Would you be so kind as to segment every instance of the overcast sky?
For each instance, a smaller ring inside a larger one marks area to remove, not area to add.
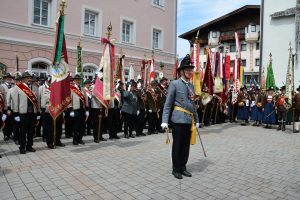
[[[210,21],[239,8],[245,5],[260,5],[262,0],[226,0],[228,1],[222,0],[178,0],[178,17],[177,30],[177,34],[180,35]],[[179,54],[179,58],[184,57],[189,51],[189,45],[188,41],[178,38],[177,41],[177,53]]]

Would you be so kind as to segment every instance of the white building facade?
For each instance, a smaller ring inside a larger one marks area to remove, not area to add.
[[[279,87],[284,85],[286,81],[286,77],[288,64],[289,54],[289,44],[290,42],[294,52],[296,54],[295,59],[295,69],[294,73],[295,81],[295,88],[300,85],[300,71],[299,66],[300,62],[299,57],[300,42],[299,23],[299,13],[296,12],[300,9],[300,4],[299,0],[290,0],[286,1],[278,0],[262,0],[261,20],[262,28],[261,36],[262,44],[262,50],[261,54],[262,62],[262,70],[266,71],[270,60],[269,55],[272,54],[272,63],[276,84]],[[298,42],[298,47],[295,46]]]

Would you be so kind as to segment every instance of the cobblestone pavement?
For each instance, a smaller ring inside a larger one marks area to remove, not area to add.
[[[300,134],[291,134],[290,129],[285,133],[251,126],[243,127],[236,124],[224,124],[200,129],[208,158],[204,157],[199,141],[196,145],[192,146],[187,168],[194,174],[192,178],[185,177],[180,181],[174,178],[171,174],[169,147],[165,143],[165,135],[161,134],[131,139],[123,139],[104,142],[98,144],[94,143],[91,136],[84,136],[85,145],[73,146],[71,139],[63,139],[67,147],[49,150],[39,137],[33,142],[37,152],[20,155],[17,146],[12,142],[4,143],[1,135],[0,152],[3,158],[0,159],[0,199],[6,200],[15,199],[104,199],[173,199],[241,199],[300,199]]]

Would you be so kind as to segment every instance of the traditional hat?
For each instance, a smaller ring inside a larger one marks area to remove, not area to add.
[[[169,80],[165,77],[162,77],[160,80],[160,82],[162,82],[166,80],[166,81]]]
[[[32,79],[32,75],[27,71],[26,71],[22,73],[22,78],[24,78],[31,77]]]
[[[17,80],[21,80],[22,76],[23,75],[19,72],[16,72],[14,75],[14,79]]]
[[[286,86],[282,86],[280,89],[280,91],[285,90],[286,90]]]
[[[183,59],[180,64],[179,68],[177,69],[178,73],[179,71],[187,68],[191,68],[193,69],[194,67],[195,66],[191,65],[191,61],[190,56],[188,53]]]
[[[145,81],[143,79],[139,79],[138,78],[137,83],[143,83]]]
[[[73,79],[73,80],[77,79],[81,79],[83,78],[79,75],[81,74],[76,74],[72,77]]]
[[[3,75],[3,79],[6,78],[15,78],[10,74],[12,73],[7,73]]]
[[[130,82],[131,86],[137,86],[137,82],[135,82],[134,80]]]
[[[268,91],[273,90],[274,92],[275,88],[272,86],[271,86],[266,90]]]
[[[159,84],[158,83],[156,80],[152,80],[154,81],[151,81],[151,86],[155,86]]]
[[[86,79],[84,82],[84,84],[91,84],[92,83],[90,79]]]

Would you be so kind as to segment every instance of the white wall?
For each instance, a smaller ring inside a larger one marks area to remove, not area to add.
[[[294,15],[287,17],[273,18],[273,19],[269,16],[276,12],[283,11],[289,8],[292,8],[296,6],[296,0],[288,0],[284,1],[280,0],[264,0],[263,33],[262,66],[266,71],[269,61],[269,55],[271,51],[273,59],[273,69],[275,77],[276,85],[279,87],[283,85],[286,81],[286,75],[287,71],[288,61],[289,51],[288,53],[289,46],[289,42],[291,42],[293,48],[295,48],[295,17]],[[295,66],[295,87],[298,87],[300,83],[300,75],[299,66]]]

